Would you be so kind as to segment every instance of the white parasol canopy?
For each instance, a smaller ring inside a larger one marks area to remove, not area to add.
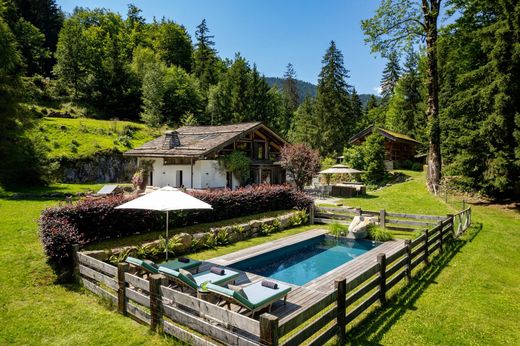
[[[319,174],[358,174],[363,173],[363,171],[357,170],[344,165],[338,164],[319,172]]]
[[[211,205],[200,200],[175,188],[167,186],[160,189],[142,196],[116,207],[115,209],[136,209],[162,211],[166,212],[166,261],[168,258],[168,253],[167,249],[168,241],[168,231],[169,211],[181,210],[212,209]]]

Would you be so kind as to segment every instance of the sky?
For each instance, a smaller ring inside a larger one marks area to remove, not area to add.
[[[268,77],[282,77],[289,62],[293,64],[299,79],[316,84],[322,65],[321,60],[332,39],[344,55],[344,65],[350,72],[350,77],[347,82],[355,87],[358,93],[377,93],[385,60],[370,52],[370,48],[364,41],[364,36],[360,26],[360,21],[372,16],[380,1],[376,0],[252,0],[143,0],[113,0],[109,1],[93,0],[57,0],[58,5],[69,14],[78,6],[91,8],[102,7],[119,13],[126,17],[127,4],[131,2],[142,10],[142,16],[149,21],[165,17],[185,26],[193,39],[196,27],[205,18],[211,34],[214,35],[215,47],[222,58],[233,58],[236,52],[240,52],[251,64],[256,63],[258,70]]]

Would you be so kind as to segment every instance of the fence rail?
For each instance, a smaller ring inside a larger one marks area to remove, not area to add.
[[[419,225],[431,225],[413,240],[408,240],[389,256],[378,254],[378,260],[374,265],[359,271],[355,277],[335,280],[335,290],[310,306],[296,313],[281,325],[278,318],[267,313],[262,314],[258,321],[169,287],[165,278],[160,275],[151,275],[147,280],[131,274],[129,264],[121,263],[116,267],[82,254],[74,246],[75,271],[85,288],[118,306],[118,311],[148,325],[154,330],[172,335],[185,342],[195,345],[214,345],[213,341],[233,345],[283,345],[288,346],[304,344],[320,346],[335,336],[344,343],[347,325],[355,322],[366,311],[376,304],[386,305],[388,292],[404,281],[409,282],[412,278],[412,271],[421,264],[427,265],[432,257],[442,252],[449,241],[465,232],[471,223],[471,209],[467,208],[456,214],[445,217],[411,214],[363,211],[359,209],[335,208],[316,208],[316,216],[326,213],[345,215],[345,219],[354,215],[377,215],[388,223],[405,218],[425,221],[414,221]],[[189,332],[193,330],[204,335],[205,337]]]
[[[355,216],[361,216],[376,217],[379,224],[384,228],[401,231],[414,231],[423,229],[433,227],[440,221],[447,218],[444,216],[424,215],[420,214],[395,213],[391,213],[384,210],[377,211],[363,210],[359,208],[333,207],[320,207],[314,207],[313,213],[314,215],[314,222],[327,224],[334,223],[338,223],[349,224]]]

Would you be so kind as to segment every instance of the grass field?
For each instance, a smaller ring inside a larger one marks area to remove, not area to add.
[[[48,154],[49,158],[79,158],[88,157],[99,151],[108,150],[118,150],[122,152],[138,146],[156,137],[157,133],[146,126],[142,124],[127,121],[105,120],[99,120],[83,118],[77,118],[73,119],[65,118],[55,118],[47,117],[42,119],[39,123],[32,131],[32,135],[42,136],[43,141],[48,149]]]
[[[436,261],[413,281],[411,288],[396,296],[385,309],[379,309],[348,334],[351,344],[397,345],[516,345],[520,339],[520,258],[520,213],[493,207],[474,206],[472,235],[454,251]],[[0,268],[0,317],[0,345],[67,345],[71,344],[92,345],[171,345],[174,340],[148,332],[148,328],[110,310],[95,297],[75,286],[54,285],[55,276],[47,264],[38,239],[36,220],[41,210],[59,201],[52,199],[13,200],[0,197],[0,253],[4,263]],[[344,200],[345,205],[375,210],[384,209],[397,212],[444,214],[461,209],[460,201],[454,201],[448,205],[427,193],[422,174],[407,172],[414,180],[370,193],[367,197]],[[217,249],[194,254],[195,258],[206,259],[311,228],[306,226],[263,237],[253,239]],[[91,187],[79,185],[58,185],[59,192],[78,191]]]

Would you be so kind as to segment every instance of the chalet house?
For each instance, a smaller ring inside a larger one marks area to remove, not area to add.
[[[139,160],[153,160],[153,170],[150,174],[148,185],[161,187],[166,186],[182,187],[199,189],[212,188],[237,188],[241,183],[233,173],[225,170],[219,159],[229,154],[235,150],[239,150],[251,159],[251,166],[250,179],[242,184],[271,183],[276,184],[285,182],[285,171],[279,165],[280,148],[288,142],[261,122],[251,122],[231,125],[213,126],[186,126],[173,130],[167,131],[161,136],[137,148],[127,151],[123,155],[135,157]]]
[[[385,139],[385,164],[388,169],[393,169],[393,167],[404,161],[409,160],[413,162],[416,161],[416,148],[422,144],[407,135],[384,129],[380,127],[370,126],[349,139],[349,144],[354,145],[360,145],[365,141],[367,136],[371,134],[376,129]]]

